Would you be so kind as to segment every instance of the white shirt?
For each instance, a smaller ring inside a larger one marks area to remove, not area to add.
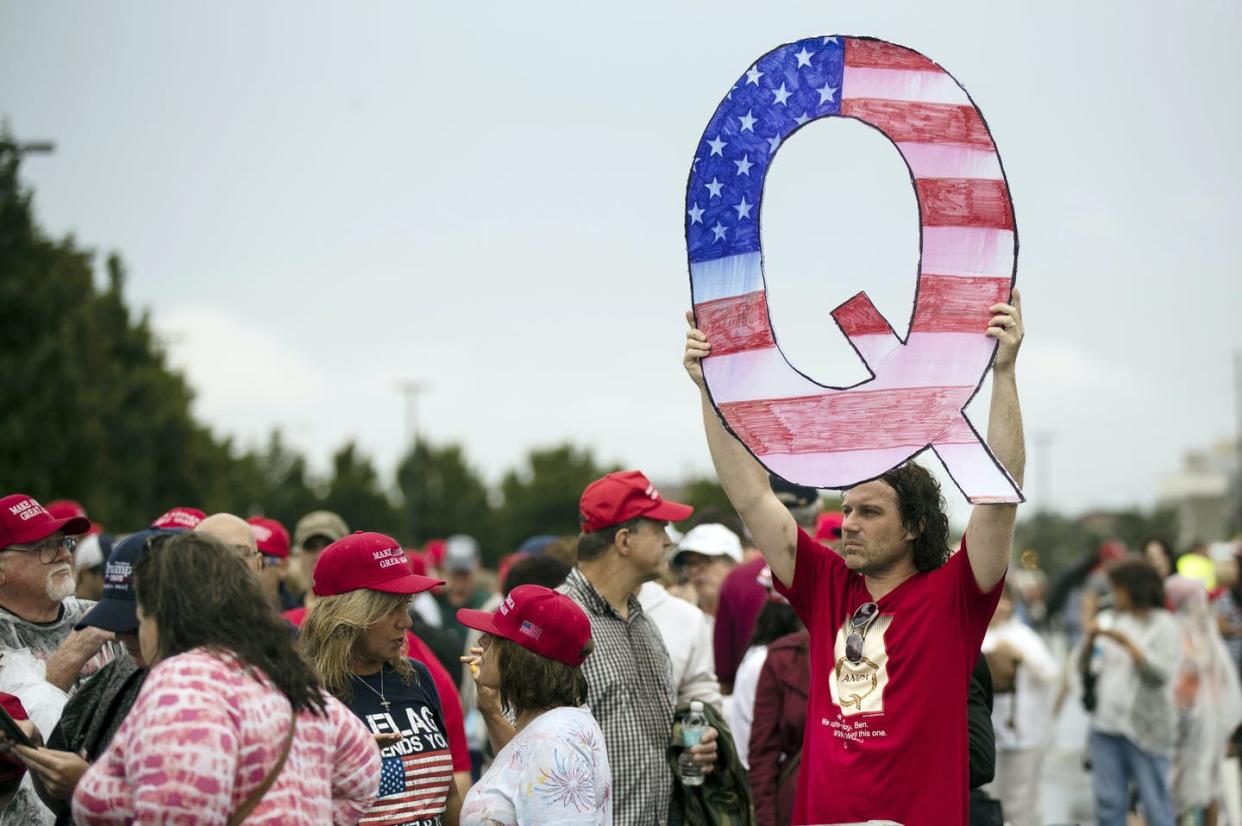
[[[612,790],[611,775],[602,731],[587,707],[559,707],[541,714],[520,731],[496,756],[490,768],[468,792],[461,811],[460,824],[500,824],[504,825],[561,823],[576,824],[612,824]]]
[[[1055,657],[1037,633],[1019,620],[1012,618],[999,625],[988,627],[981,649],[984,654],[990,653],[1003,642],[1010,642],[1018,651],[1022,659],[1017,668],[1014,693],[994,693],[992,720],[997,749],[1017,750],[1044,746],[1052,732],[1052,698],[1060,670]]]
[[[1092,659],[1092,670],[1098,675],[1096,684],[1097,706],[1092,716],[1092,728],[1103,733],[1124,736],[1145,751],[1167,755],[1172,753],[1177,739],[1177,720],[1174,699],[1174,675],[1179,664],[1182,646],[1180,629],[1172,615],[1163,609],[1151,609],[1143,619],[1129,612],[1104,611],[1097,620],[1102,627],[1111,627],[1126,636],[1143,653],[1143,667],[1138,667],[1130,653],[1113,639],[1101,636],[1096,639]]]
[[[733,734],[737,755],[743,766],[749,769],[749,740],[752,727],[757,683],[769,649],[766,645],[748,647],[736,672],[729,719],[730,726]]]
[[[659,630],[671,660],[673,683],[676,688],[676,704],[679,708],[688,705],[693,699],[712,704],[718,711],[723,711],[720,687],[714,667],[712,619],[696,606],[670,594],[659,583],[647,582],[639,589],[638,598],[643,610]]]

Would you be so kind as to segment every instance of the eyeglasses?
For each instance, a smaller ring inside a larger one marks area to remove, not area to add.
[[[5,551],[14,551],[26,553],[38,553],[40,562],[45,565],[53,564],[59,556],[62,550],[67,551],[72,554],[77,547],[78,541],[76,537],[63,537],[59,539],[48,539],[33,545],[24,545],[14,544],[0,550]]]
[[[868,602],[861,605],[855,612],[848,624],[848,633],[846,641],[846,658],[853,664],[861,663],[863,656],[863,647],[866,631],[879,614],[878,605],[874,602]]]

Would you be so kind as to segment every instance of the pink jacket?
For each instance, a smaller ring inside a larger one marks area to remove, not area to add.
[[[278,760],[290,723],[288,700],[267,683],[247,674],[234,658],[197,649],[159,662],[151,671],[134,706],[103,755],[79,781],[71,804],[75,822],[82,824],[146,823],[177,824],[223,824],[257,786]],[[336,699],[328,698],[326,716],[301,713],[288,759],[277,780],[247,820],[247,824],[354,824],[366,812],[376,795],[380,777],[380,754],[364,724]]]

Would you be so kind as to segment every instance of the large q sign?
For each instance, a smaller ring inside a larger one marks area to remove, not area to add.
[[[1024,501],[1020,491],[963,413],[990,367],[997,342],[984,335],[992,304],[1008,300],[1016,272],[1017,234],[1006,178],[986,123],[964,88],[940,66],[911,49],[872,39],[837,36],[801,40],[766,53],[740,77],[717,109],[701,138],[688,184],[685,223],[695,317],[713,347],[703,366],[710,397],[727,426],[768,469],[789,481],[821,488],[844,488],[878,476],[930,447],[972,503],[1014,503]],[[908,166],[920,212],[921,240],[913,314],[903,340],[862,291],[830,313],[872,375],[851,387],[828,387],[799,372],[783,356],[768,312],[759,225],[764,179],[780,145],[802,126],[819,118],[859,119],[893,142]]]

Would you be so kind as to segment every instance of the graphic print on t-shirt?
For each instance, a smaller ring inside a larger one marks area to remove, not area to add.
[[[438,700],[429,673],[420,664],[416,669],[420,678],[409,685],[401,685],[399,677],[385,666],[385,684],[379,683],[373,676],[357,678],[373,688],[384,687],[391,707],[383,710],[379,697],[357,685],[350,707],[364,722],[373,734],[401,733],[403,739],[381,750],[381,774],[377,800],[359,823],[368,826],[439,826],[453,772],[452,759],[441,721]]]
[[[888,655],[885,643],[886,632],[894,616],[881,614],[866,629],[863,637],[862,658],[858,663],[852,663],[846,655],[848,618],[838,629],[834,647],[835,665],[829,682],[832,700],[846,717],[862,714],[882,714],[884,710],[884,692],[888,682]]]

